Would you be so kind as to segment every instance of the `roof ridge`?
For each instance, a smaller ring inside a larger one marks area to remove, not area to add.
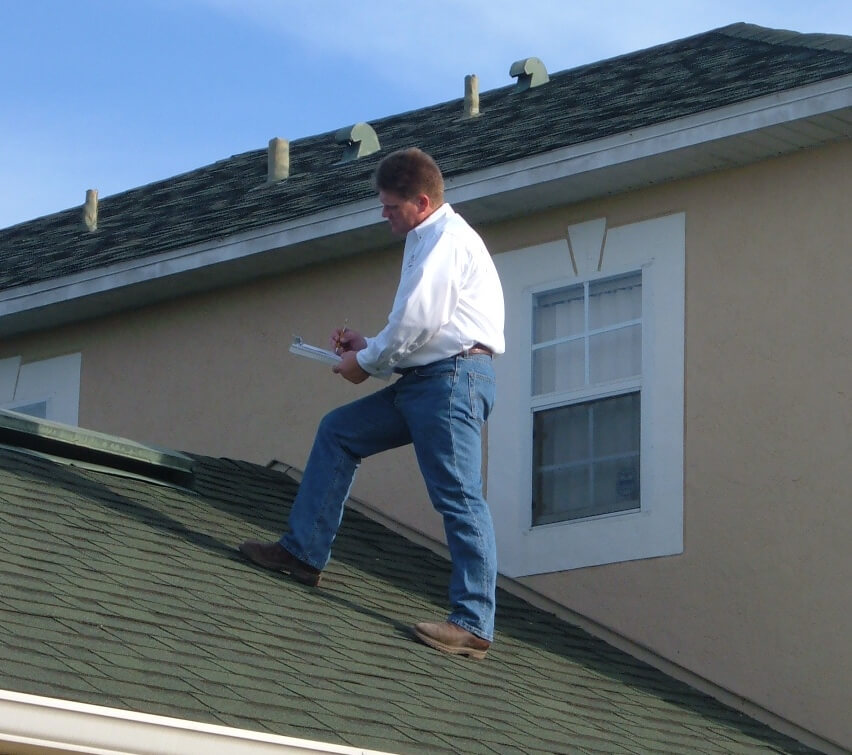
[[[805,33],[782,29],[777,29],[744,22],[740,22],[718,28],[713,32],[732,37],[778,45],[787,45],[839,52],[852,53],[852,36],[824,33]]]

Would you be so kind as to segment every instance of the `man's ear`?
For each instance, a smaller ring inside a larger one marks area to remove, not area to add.
[[[431,200],[428,195],[424,194],[419,194],[415,199],[416,206],[419,213],[427,212],[432,209],[432,205]]]

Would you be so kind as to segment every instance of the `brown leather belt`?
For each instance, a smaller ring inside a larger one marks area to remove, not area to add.
[[[450,358],[459,357],[457,356],[464,357],[475,355],[486,355],[493,358],[493,351],[480,343],[475,343],[471,348],[462,351]],[[417,369],[418,369],[418,365],[413,367],[403,368],[393,368],[393,372],[404,376]]]
[[[472,347],[459,353],[459,356],[484,355],[493,356],[492,350],[483,345],[479,343],[475,343]]]

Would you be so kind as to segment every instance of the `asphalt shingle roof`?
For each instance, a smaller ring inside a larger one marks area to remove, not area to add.
[[[449,179],[456,175],[852,73],[852,38],[835,35],[811,35],[768,29],[747,24],[734,25],[552,75],[549,84],[518,94],[513,85],[480,94],[481,117],[461,121],[461,99],[372,121],[383,150],[354,163],[340,164],[342,149],[331,132],[291,141],[291,177],[274,185],[265,185],[267,156],[265,148],[238,155],[190,172],[100,200],[98,230],[92,234],[85,229],[79,207],[0,230],[0,290],[141,258],[296,218],[373,195],[369,178],[379,159],[393,149],[417,145],[434,155]]]
[[[234,545],[249,537],[274,538],[283,529],[297,483],[283,473],[232,460],[196,457],[193,490],[163,486],[143,479],[65,464],[15,448],[0,446],[0,688],[15,691],[321,741],[403,753],[719,753],[806,752],[810,750],[511,595],[500,590],[495,645],[482,663],[443,655],[410,639],[408,626],[416,620],[444,617],[449,568],[443,559],[351,510],[347,511],[322,586],[316,590],[243,562]]]

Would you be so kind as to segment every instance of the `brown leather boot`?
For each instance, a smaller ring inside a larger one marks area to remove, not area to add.
[[[298,559],[277,542],[271,543],[249,540],[239,545],[239,551],[252,562],[267,569],[288,573],[292,578],[306,585],[315,586],[319,584],[321,571]]]
[[[443,622],[437,623],[421,622],[414,625],[413,629],[416,637],[426,644],[445,653],[463,655],[479,660],[484,658],[491,644],[492,643],[473,634],[451,622]]]

